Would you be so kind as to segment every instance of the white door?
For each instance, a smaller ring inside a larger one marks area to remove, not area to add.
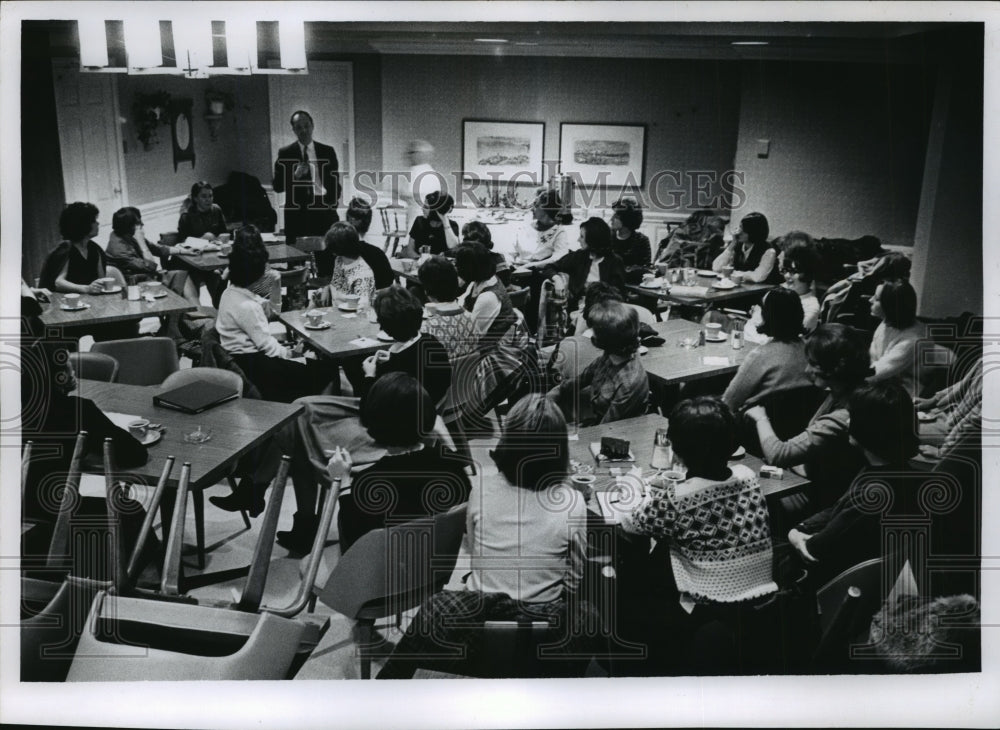
[[[97,240],[103,247],[107,243],[113,213],[127,201],[116,88],[113,74],[80,73],[78,62],[57,58],[53,63],[55,97],[66,202],[83,201],[92,203],[99,208],[101,229]]]
[[[295,140],[290,124],[290,117],[295,110],[306,110],[314,119],[314,140],[334,147],[338,159],[342,182],[341,204],[346,205],[354,191],[351,180],[355,165],[354,149],[353,76],[352,63],[309,61],[308,74],[301,76],[269,75],[270,124],[271,136],[271,159],[276,160],[279,148]],[[282,194],[275,207],[279,212],[279,227],[283,226],[283,215],[280,205],[284,202]]]

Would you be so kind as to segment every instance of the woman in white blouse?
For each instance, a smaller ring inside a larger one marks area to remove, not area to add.
[[[302,354],[300,346],[290,348],[283,345],[268,331],[269,301],[250,290],[250,286],[263,278],[269,256],[256,226],[248,225],[236,231],[229,261],[229,286],[222,295],[215,325],[222,346],[261,393],[263,399],[287,402],[306,395],[320,394],[330,382],[331,374],[328,368],[317,360],[295,361]]]
[[[871,314],[882,320],[874,332],[869,353],[875,374],[868,380],[875,381],[897,377],[912,397],[915,390],[915,350],[917,342],[925,335],[925,327],[916,320],[917,298],[915,290],[907,281],[891,280],[879,285],[871,299]]]
[[[326,234],[324,241],[326,250],[335,255],[334,266],[330,286],[330,299],[335,302],[346,295],[354,295],[367,302],[371,303],[376,286],[374,274],[367,262],[361,257],[362,249],[358,232],[350,223],[340,222],[333,224]]]
[[[785,287],[794,291],[800,298],[803,310],[803,330],[807,334],[813,331],[819,322],[820,305],[814,291],[814,282],[820,266],[820,257],[811,236],[803,232],[794,231],[784,236],[784,250],[779,257],[779,270],[785,280]]]
[[[518,239],[515,252],[517,259],[526,266],[535,267],[556,261],[570,250],[570,241],[563,226],[571,221],[571,215],[566,214],[560,215],[562,204],[556,191],[547,190],[539,194],[534,203],[532,228],[533,234],[527,237],[534,240],[526,241]]]

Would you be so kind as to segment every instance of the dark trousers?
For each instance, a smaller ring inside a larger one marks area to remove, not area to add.
[[[305,364],[293,360],[268,356],[263,353],[233,354],[234,360],[260,392],[263,400],[268,400],[289,403],[300,397],[320,394],[330,382],[332,372],[329,364],[316,360],[306,360]]]
[[[286,208],[284,215],[284,227],[287,245],[294,245],[296,238],[300,236],[324,236],[333,223],[340,221],[337,211],[332,208],[317,207],[308,209]]]

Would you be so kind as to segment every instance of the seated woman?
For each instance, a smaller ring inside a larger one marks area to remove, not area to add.
[[[101,464],[105,439],[111,439],[112,452],[116,468],[127,469],[144,465],[148,459],[147,449],[128,432],[115,425],[92,400],[68,394],[77,388],[77,382],[66,347],[68,343],[29,337],[23,344],[22,365],[33,365],[32,376],[21,378],[21,424],[23,441],[33,441],[33,450],[23,489],[22,515],[28,520],[42,524],[23,535],[22,554],[24,560],[44,558],[60,508],[62,493],[78,433],[87,431],[84,456],[87,461]],[[137,502],[129,498],[118,504],[128,546],[134,544],[145,513]],[[106,500],[84,497],[75,506],[75,515],[92,522],[107,515]],[[85,569],[96,568],[104,561],[95,558],[79,560],[78,566]],[[81,575],[110,581],[112,575]]]
[[[386,455],[352,479],[350,455],[345,452],[329,460],[328,473],[331,480],[341,480],[338,519],[341,552],[348,550],[361,536],[370,531],[449,509],[468,500],[470,485],[464,462],[442,446],[426,447],[424,441],[432,432],[437,415],[434,402],[414,377],[401,372],[391,372],[378,379],[361,405],[361,423],[375,442],[386,449]]]
[[[435,190],[426,196],[423,208],[423,215],[416,218],[410,228],[408,245],[397,254],[397,258],[408,258],[415,259],[421,256],[423,247],[429,247],[429,253],[433,255],[443,254],[459,245],[459,228],[457,223],[448,217],[454,206],[454,199],[448,194]]]
[[[324,237],[325,249],[335,257],[330,285],[325,298],[327,302],[336,302],[345,295],[354,295],[367,304],[371,303],[376,288],[374,273],[362,256],[362,250],[357,231],[350,223],[340,222],[333,224]]]
[[[303,396],[321,393],[329,384],[331,377],[328,366],[316,360],[307,360],[303,363],[292,359],[301,356],[301,347],[288,348],[278,342],[268,329],[268,314],[270,307],[268,300],[250,290],[251,286],[265,278],[268,253],[255,226],[249,225],[237,230],[229,262],[230,285],[222,295],[215,325],[222,347],[229,353],[266,400],[289,402]]]
[[[697,210],[684,223],[673,230],[669,236],[660,241],[655,258],[655,263],[663,263],[672,268],[691,266],[702,269],[710,269],[715,258],[725,249],[724,236],[725,222],[721,217],[714,215],[711,210]]]
[[[510,287],[512,271],[504,255],[493,251],[494,247],[490,230],[486,224],[480,221],[474,220],[464,224],[461,229],[462,243],[478,243],[490,252],[496,264],[496,276],[505,287]]]
[[[916,320],[917,302],[916,292],[908,281],[894,281],[880,283],[871,299],[871,314],[882,320],[875,330],[869,352],[875,373],[870,380],[875,381],[897,378],[912,397],[915,390],[916,366],[915,349],[918,341],[926,335],[926,327]]]
[[[627,270],[632,269],[644,269],[651,263],[651,245],[648,237],[638,231],[643,221],[643,212],[641,206],[635,199],[626,197],[619,200],[612,204],[613,215],[610,226],[613,233],[612,251],[619,256]]]
[[[178,239],[181,243],[189,237],[214,240],[220,235],[227,232],[227,224],[221,208],[213,202],[214,194],[212,185],[205,181],[200,181],[193,184],[189,198],[185,200],[184,206],[178,222]]]
[[[551,390],[547,395],[562,405],[564,413],[577,415],[574,419],[583,425],[611,422],[644,414],[648,408],[649,394],[648,377],[638,354],[638,318],[635,312],[619,302],[606,302],[594,306],[588,313],[588,320],[593,330],[593,344],[604,353],[585,368],[576,379],[565,381]],[[578,406],[588,404],[590,413]]]
[[[360,256],[366,262],[373,272],[375,283],[375,288],[379,289],[391,286],[396,278],[384,250],[367,242],[365,237],[370,228],[372,220],[372,208],[368,203],[357,197],[353,197],[349,203],[345,213],[345,221],[354,226],[359,236]]]
[[[658,596],[653,620],[646,616],[650,630],[675,644],[670,653],[679,658],[688,654],[686,643],[698,627],[717,619],[738,628],[755,600],[775,592],[778,588],[772,576],[773,550],[767,504],[754,471],[741,464],[729,465],[728,460],[736,445],[734,417],[718,398],[704,396],[682,401],[670,412],[668,433],[675,455],[687,469],[683,482],[654,481],[648,496],[621,520],[626,532],[653,537],[658,541],[654,555],[665,550],[670,556],[662,561],[667,577],[648,589]]]
[[[944,458],[950,455],[953,450],[960,448],[967,442],[978,443],[982,422],[983,382],[983,368],[974,364],[960,380],[927,398],[915,398],[914,403],[917,410],[923,412],[936,412],[938,422],[943,430],[943,439],[939,446],[923,442],[919,448],[925,456],[933,459]]]
[[[463,590],[447,590],[426,600],[380,674],[378,679],[410,677],[416,667],[407,659],[431,649],[434,642],[443,638],[461,643],[465,637],[449,619],[459,615],[477,623],[486,620],[552,620],[572,633],[591,606],[577,598],[586,560],[586,504],[581,494],[564,484],[569,467],[567,426],[559,409],[540,394],[532,394],[520,400],[508,413],[499,443],[491,455],[500,473],[476,482],[469,496],[464,543],[472,568]],[[440,669],[447,670],[450,660],[442,658]]]
[[[478,244],[463,244],[456,252],[455,263],[459,278],[469,285],[461,301],[464,309],[470,314],[477,339],[476,348],[482,356],[475,373],[477,395],[475,403],[470,405],[469,411],[473,419],[480,415],[479,406],[484,403],[502,380],[527,361],[533,366],[535,362],[533,349],[529,347],[530,338],[521,313],[512,306],[507,290],[495,276],[495,261],[490,252]]]
[[[569,311],[574,311],[588,284],[597,281],[605,282],[625,292],[625,269],[621,259],[612,251],[611,240],[611,230],[606,222],[599,218],[592,217],[580,225],[579,241],[581,249],[566,254],[542,270],[542,277],[551,278],[557,274],[565,274],[567,279],[566,287],[569,295]]]
[[[395,285],[379,292],[374,305],[379,325],[383,331],[395,340],[388,350],[383,350],[369,357],[362,362],[363,377],[355,389],[355,394],[364,399],[377,379],[390,372],[403,372],[417,379],[436,405],[442,400],[451,384],[452,372],[447,350],[435,336],[421,333],[420,329],[423,321],[423,307],[417,298],[407,290]]]
[[[734,272],[742,275],[744,281],[753,283],[778,284],[782,279],[777,266],[777,249],[768,241],[769,227],[766,217],[762,213],[753,212],[744,217],[737,228],[732,232],[733,240],[712,263],[712,269],[717,273],[729,266],[734,267]]]
[[[454,265],[444,256],[432,256],[421,265],[418,274],[421,285],[428,299],[428,303],[425,307],[421,332],[434,336],[442,343],[448,352],[449,359],[453,365],[457,359],[475,351],[478,338],[471,315],[457,300],[459,293],[458,275]]]
[[[805,350],[807,363],[806,374],[814,384],[830,393],[818,409],[803,432],[785,441],[780,440],[774,431],[764,406],[756,405],[746,411],[746,416],[755,422],[760,445],[765,463],[784,468],[804,464],[806,476],[814,483],[809,494],[818,507],[825,507],[840,496],[863,464],[859,452],[850,445],[848,433],[849,419],[847,404],[851,394],[871,375],[870,361],[862,332],[842,325],[828,324],[819,326],[806,343]]]
[[[801,300],[803,312],[803,330],[808,334],[814,330],[819,321],[820,305],[815,294],[814,284],[820,265],[820,256],[811,237],[805,233],[796,231],[788,234],[784,237],[785,248],[779,256],[779,270],[785,280],[784,286],[798,294]]]
[[[108,266],[105,253],[93,239],[99,233],[98,208],[91,203],[75,202],[66,206],[60,214],[59,225],[60,233],[64,240],[50,253],[43,266],[39,283],[41,287],[54,291],[87,294],[96,294],[103,291],[103,286],[96,280],[108,276]]]
[[[528,235],[519,234],[515,244],[515,263],[519,261],[523,265],[531,267],[542,266],[560,259],[570,250],[568,237],[563,226],[569,224],[572,218],[570,213],[562,213],[562,205],[557,193],[551,190],[547,190],[540,193],[535,199],[532,212],[534,222]]]
[[[758,332],[769,338],[767,343],[750,350],[721,398],[733,412],[753,406],[776,392],[808,386],[812,382],[806,374],[807,363],[802,335],[803,322],[801,300],[796,293],[788,289],[775,289],[766,293],[760,308],[762,322],[757,328]]]
[[[851,437],[863,451],[867,465],[856,477],[850,487],[834,504],[802,521],[788,533],[789,543],[795,548],[809,570],[811,582],[821,585],[847,568],[869,559],[883,556],[890,515],[921,516],[927,511],[918,505],[919,484],[908,462],[917,453],[916,420],[914,406],[908,393],[898,383],[884,382],[861,386],[851,395],[848,407]],[[874,509],[877,504],[885,504],[885,510]]]
[[[161,265],[161,258],[179,252],[176,247],[161,245],[146,241],[140,210],[132,206],[122,208],[115,212],[112,219],[112,232],[109,237],[106,255],[108,262],[117,268],[127,277],[135,277],[139,280],[162,280],[167,287],[198,305],[198,289],[185,271],[165,271]]]

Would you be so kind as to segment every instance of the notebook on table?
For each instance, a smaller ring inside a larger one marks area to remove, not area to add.
[[[215,406],[238,397],[239,393],[234,387],[208,382],[194,382],[154,396],[153,401],[154,405],[170,408],[192,414],[200,413]]]

